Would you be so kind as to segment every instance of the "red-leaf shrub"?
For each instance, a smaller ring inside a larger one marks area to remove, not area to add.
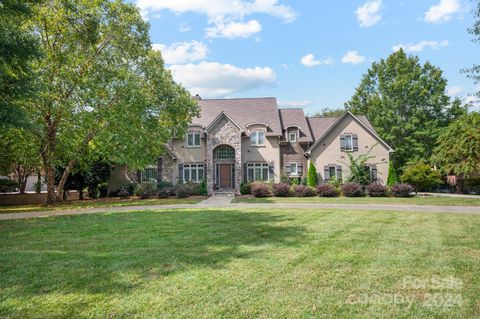
[[[274,186],[272,187],[273,191],[273,195],[277,197],[288,197],[290,194],[290,185],[286,183],[277,183],[272,185]]]
[[[302,185],[297,185],[296,187],[295,185],[294,192],[296,197],[310,197],[315,196],[315,190],[312,188],[308,186]]]
[[[324,183],[317,186],[317,192],[319,196],[324,197],[337,197],[339,194],[336,188],[332,185],[328,183]]]
[[[367,191],[369,196],[372,197],[383,197],[387,196],[388,190],[388,188],[382,184],[380,183],[372,183],[367,186]]]
[[[395,184],[391,189],[391,193],[396,197],[410,197],[412,192],[414,191],[414,189],[411,185],[403,183],[398,183],[400,184]]]
[[[269,187],[266,183],[260,182],[255,182],[251,183],[251,194],[255,196],[256,197],[267,197],[269,194]]]
[[[364,196],[364,193],[362,187],[359,183],[351,182],[350,183],[346,183],[342,185],[342,192],[344,196],[349,197],[359,197]]]

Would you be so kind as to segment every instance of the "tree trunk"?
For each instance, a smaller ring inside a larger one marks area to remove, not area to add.
[[[38,169],[37,174],[37,182],[35,186],[36,192],[38,194],[42,193],[41,192],[41,173],[40,169]]]
[[[57,202],[63,202],[64,200],[64,188],[70,173],[73,168],[75,164],[75,160],[70,160],[67,165],[59,182],[56,190],[57,198]]]
[[[56,203],[55,190],[55,172],[53,167],[49,162],[43,165],[45,165],[47,182],[47,195],[46,204],[48,205],[52,205]]]

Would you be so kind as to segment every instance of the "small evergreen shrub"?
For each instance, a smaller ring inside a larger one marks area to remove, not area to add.
[[[175,192],[175,196],[178,198],[186,198],[190,196],[190,190],[187,186],[183,185],[177,185]]]
[[[157,189],[168,188],[172,188],[173,186],[173,184],[172,183],[168,181],[167,181],[162,180],[158,181],[157,185]]]
[[[127,198],[131,195],[130,194],[127,190],[120,190],[117,194],[118,197],[123,198]]]
[[[277,197],[286,197],[290,196],[290,185],[286,183],[276,183],[275,185],[274,183],[272,187],[273,191],[273,195]]]
[[[165,187],[160,189],[159,189],[157,193],[158,198],[163,199],[168,198],[170,195],[170,189]]]
[[[195,183],[190,181],[186,183],[185,186],[188,190],[190,195],[201,195],[201,186],[199,183]]]
[[[398,197],[410,197],[412,192],[414,191],[414,189],[411,185],[404,183],[400,183],[395,185],[391,188],[391,192],[393,196]]]
[[[324,197],[336,197],[339,195],[339,191],[333,185],[329,183],[322,183],[324,184],[317,185],[317,192],[319,196]]]
[[[251,183],[247,182],[242,182],[240,186],[240,191],[241,195],[247,195],[251,194]]]
[[[140,197],[142,199],[146,199],[156,194],[156,186],[157,186],[155,182],[143,182],[138,184],[137,183],[135,190],[135,195]]]
[[[317,186],[318,182],[318,177],[315,165],[314,164],[311,160],[308,169],[308,186],[315,187]]]
[[[308,186],[302,185],[298,185],[294,187],[294,193],[296,197],[312,197],[316,195],[316,193],[314,189]]]
[[[261,182],[255,182],[251,183],[251,194],[255,196],[256,197],[267,197],[269,194],[269,188],[268,184]]]
[[[394,186],[397,182],[398,184],[398,179],[395,168],[393,166],[392,161],[390,161],[389,164],[388,170],[387,185],[391,187],[392,186]]]
[[[364,196],[364,193],[361,184],[354,182],[350,182],[342,185],[342,192],[344,196],[349,197],[360,197]]]
[[[208,190],[206,181],[204,178],[200,184],[200,195],[206,196],[208,194]]]
[[[367,186],[367,190],[368,196],[373,197],[386,197],[388,194],[388,188],[382,184],[380,183],[372,183]]]

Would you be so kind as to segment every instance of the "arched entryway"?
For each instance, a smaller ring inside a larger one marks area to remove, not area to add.
[[[235,152],[234,148],[228,145],[220,145],[215,148],[213,152],[214,168],[214,189],[221,190],[231,190],[235,188]]]

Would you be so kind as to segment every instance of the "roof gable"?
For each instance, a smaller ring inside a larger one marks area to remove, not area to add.
[[[206,132],[210,131],[220,119],[224,117],[228,119],[227,120],[233,123],[240,131],[241,132],[243,132],[243,129],[229,116],[226,112],[222,112],[205,128]]]
[[[310,127],[304,114],[303,109],[297,108],[293,108],[291,109],[279,109],[279,114],[282,127],[282,130],[285,130],[290,127],[296,127],[300,129],[301,134],[298,140],[300,142],[313,142],[313,139],[311,133]]]

